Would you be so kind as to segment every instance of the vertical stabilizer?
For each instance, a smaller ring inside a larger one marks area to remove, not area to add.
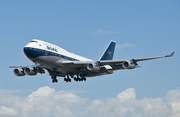
[[[112,60],[113,58],[114,51],[116,43],[113,41],[112,40],[102,55],[99,60]]]

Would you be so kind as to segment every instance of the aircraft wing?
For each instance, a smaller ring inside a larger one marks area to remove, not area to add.
[[[134,59],[135,61],[139,61],[150,60],[155,59],[168,57],[172,57],[173,56],[175,52],[173,52],[169,55],[163,56],[152,57],[144,58]]]
[[[169,55],[163,56],[152,57],[142,58],[131,59],[117,60],[107,60],[99,61],[100,63],[100,65],[104,65],[113,64],[123,63],[125,61],[129,60],[133,60],[135,62],[142,61],[155,59],[168,57],[172,57],[173,56],[175,52],[173,52]]]
[[[8,67],[11,68],[21,68],[25,69],[24,68],[32,67],[41,68],[45,68],[40,64],[35,65],[23,66],[15,66],[15,63],[13,63]]]
[[[142,61],[156,59],[160,58],[171,57],[173,56],[175,52],[172,52],[170,55],[162,56],[151,57],[143,58],[128,59],[116,60],[107,60],[93,61],[70,61],[56,62],[58,63],[64,65],[62,64],[66,65],[64,64],[68,65],[67,64],[71,65],[72,64],[77,65],[77,67],[80,66],[78,67],[82,66],[80,67],[86,67],[88,63],[89,64],[94,62],[98,62],[100,66],[107,65],[109,65],[113,67],[114,65],[114,67],[117,66],[122,66],[122,64],[123,62],[131,60],[136,66],[138,64],[135,62]]]

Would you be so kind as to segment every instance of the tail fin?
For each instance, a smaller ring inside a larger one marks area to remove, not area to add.
[[[112,60],[113,58],[114,51],[116,43],[113,41],[112,40],[102,55],[99,60]]]

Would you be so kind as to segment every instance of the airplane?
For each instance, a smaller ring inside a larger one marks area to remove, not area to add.
[[[24,52],[28,59],[29,58],[33,63],[34,61],[34,65],[28,66],[17,66],[13,63],[8,67],[13,68],[15,68],[13,72],[16,76],[23,76],[28,75],[33,76],[38,74],[36,73],[44,74],[46,69],[51,77],[53,83],[57,83],[58,82],[57,77],[64,77],[64,81],[69,82],[71,82],[71,78],[73,78],[76,82],[81,81],[86,81],[86,77],[92,77],[110,74],[117,70],[129,69],[133,69],[139,67],[137,63],[137,62],[142,61],[156,59],[160,58],[171,57],[173,56],[175,52],[172,52],[170,55],[153,57],[141,58],[130,59],[118,60],[113,60],[113,58],[116,42],[112,41],[110,43],[107,47],[104,52],[99,59],[95,61],[75,54],[71,53],[60,47],[50,43],[41,40],[35,39],[34,39],[24,47]]]

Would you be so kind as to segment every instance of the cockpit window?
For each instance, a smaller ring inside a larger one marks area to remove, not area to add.
[[[37,43],[37,41],[30,41],[33,42]]]

